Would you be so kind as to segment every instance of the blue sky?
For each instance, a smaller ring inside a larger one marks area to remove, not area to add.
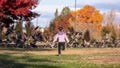
[[[47,27],[48,26],[50,21],[54,18],[54,13],[57,8],[59,12],[60,13],[62,9],[62,8],[67,6],[70,7],[71,10],[75,10],[74,6],[75,8],[75,0],[40,0],[40,3],[39,4],[33,11],[40,13],[42,15],[40,17],[36,18],[31,22],[35,23],[33,24],[41,27]],[[94,7],[102,12],[106,12],[112,10],[110,9],[114,9],[117,13],[119,19],[120,17],[120,0],[76,0],[77,4],[76,7],[77,5],[77,9],[79,9],[83,7],[85,5],[90,5],[94,6]],[[118,23],[119,25],[120,23],[120,22]]]

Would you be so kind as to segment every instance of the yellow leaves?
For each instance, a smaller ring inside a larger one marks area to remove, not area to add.
[[[71,11],[72,18],[73,17],[75,16],[75,12],[73,11]]]
[[[92,23],[101,22],[103,21],[103,16],[99,13],[100,12],[96,10],[91,18],[90,19],[94,22]]]
[[[71,12],[71,14],[74,22],[75,14],[76,16],[76,20],[77,22],[88,23],[101,22],[102,22],[103,18],[103,17],[98,10],[97,11],[94,7],[87,5],[82,8],[76,11],[76,15],[74,11]]]
[[[89,29],[93,34],[97,34],[96,33],[100,35],[101,33],[102,28],[102,24],[101,24],[103,20],[103,17],[101,13],[96,9],[92,6],[88,5],[86,5],[82,8],[77,10],[75,14],[75,11],[73,11],[71,12],[71,16],[69,20],[70,23],[74,23],[72,25],[74,28],[75,24],[74,26],[75,21],[77,23],[76,27],[76,31],[77,29],[79,31],[80,29],[83,33],[86,29]],[[75,16],[76,14],[76,18],[75,20]]]

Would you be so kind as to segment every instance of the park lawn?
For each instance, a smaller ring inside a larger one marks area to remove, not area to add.
[[[17,53],[11,53],[7,52],[7,53],[5,52],[4,54],[0,54],[0,68],[120,68],[119,59],[120,55],[119,51],[118,53],[114,52],[108,52],[102,53],[104,52],[100,53],[101,52],[88,54],[87,53],[83,55],[84,54],[64,54],[60,56],[58,56],[55,54],[49,54],[47,55],[30,53],[26,52],[28,53],[22,53],[26,50],[22,49],[8,49],[4,48],[6,49],[0,49],[0,51],[5,50],[9,51],[13,50],[20,51],[17,55]],[[53,51],[57,51],[57,49],[29,49],[33,51],[35,50],[35,52],[41,52],[45,53],[42,51],[47,51],[48,53],[53,50]],[[80,51],[89,50],[87,51],[96,50],[100,50],[98,49],[87,49],[85,48],[80,50],[78,49],[68,49],[68,51],[75,50]],[[115,60],[118,63],[113,62],[113,63],[111,62]],[[116,59],[114,58],[118,58],[118,61]],[[113,60],[108,60],[111,59]],[[107,57],[109,58],[106,58]],[[109,63],[110,62],[112,63]]]

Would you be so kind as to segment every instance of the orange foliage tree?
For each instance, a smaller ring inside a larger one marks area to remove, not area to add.
[[[90,30],[91,34],[91,35],[95,36],[95,34],[99,35],[98,34],[100,35],[101,34],[102,26],[101,22],[103,21],[103,17],[101,13],[92,6],[88,5],[85,5],[84,7],[80,9],[75,12],[76,11],[71,11],[71,15],[73,16],[69,19],[69,21],[71,25],[72,26],[73,26],[76,31],[80,31],[85,32],[88,28]],[[76,27],[75,24],[74,23],[76,23]],[[76,15],[76,19],[75,17]]]
[[[58,27],[63,27],[65,32],[67,32],[69,27],[70,27],[69,21],[70,15],[71,14],[69,14],[65,16],[61,16],[60,15],[59,20],[53,20],[53,22],[55,25],[55,32],[59,31],[58,30]]]

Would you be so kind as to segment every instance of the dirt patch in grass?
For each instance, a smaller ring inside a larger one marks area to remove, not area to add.
[[[91,59],[89,57],[89,61],[90,63],[99,64],[120,64],[120,56],[96,56]]]
[[[120,48],[89,48],[91,49],[88,48],[86,49],[67,49],[61,52],[63,55],[84,55],[82,56],[86,55],[90,55],[97,54],[98,55],[99,54],[103,54],[103,53],[107,54],[112,53],[112,54],[116,54],[120,53]],[[58,53],[57,50],[53,50],[49,51],[25,51],[25,53],[28,53],[40,55],[56,55]]]
[[[97,55],[106,54],[104,55],[108,54],[110,55],[111,54],[120,54],[120,48],[85,48],[81,49],[67,49],[63,51],[61,51],[62,55],[79,55],[84,56],[93,55]],[[50,49],[52,50],[47,51],[49,50],[44,51],[46,50],[41,51],[43,50],[39,51],[37,51],[31,50],[33,51],[29,50],[23,50],[19,51],[15,50],[0,50],[0,54],[29,54],[42,55],[56,55],[58,53],[57,50],[58,49],[52,49],[54,50]]]

